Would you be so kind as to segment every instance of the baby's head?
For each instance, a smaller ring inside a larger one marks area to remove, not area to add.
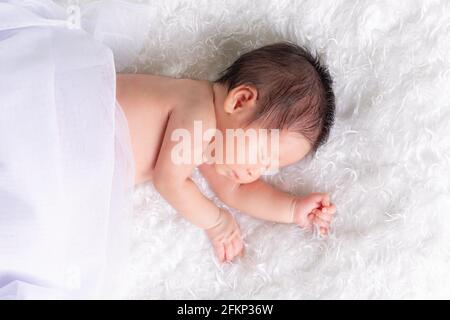
[[[327,68],[320,63],[319,59],[300,46],[287,42],[281,42],[262,47],[244,54],[237,59],[233,64],[223,71],[218,79],[214,81],[215,101],[217,129],[224,133],[226,129],[261,129],[279,129],[279,155],[278,162],[281,167],[297,162],[310,153],[314,153],[317,149],[327,141],[330,130],[334,122],[335,106],[335,100],[332,88],[332,80]],[[267,164],[257,163],[248,164],[216,164],[216,169],[219,173],[243,183],[251,182],[259,178]],[[261,146],[250,146],[246,144],[245,148],[258,148]],[[226,144],[224,139],[224,152],[226,152]],[[247,155],[250,150],[243,150]]]

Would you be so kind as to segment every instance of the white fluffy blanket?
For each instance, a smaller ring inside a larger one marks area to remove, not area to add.
[[[338,208],[332,234],[326,238],[320,238],[291,226],[273,224],[250,218],[235,211],[246,241],[246,256],[232,264],[221,266],[215,262],[212,249],[203,233],[185,221],[149,185],[138,188],[135,194],[133,247],[126,298],[275,299],[335,299],[450,298],[450,2],[446,0],[288,1],[155,1],[147,0],[149,5],[156,8],[159,13],[153,22],[155,27],[145,40],[145,47],[135,65],[136,71],[175,76],[211,79],[244,51],[281,40],[293,41],[318,51],[334,76],[337,101],[337,118],[329,142],[314,155],[286,169],[270,180],[277,186],[300,195],[312,192],[328,192]],[[195,177],[202,190],[212,195],[197,171]]]

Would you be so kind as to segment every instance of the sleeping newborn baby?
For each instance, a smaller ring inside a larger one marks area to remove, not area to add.
[[[239,228],[233,216],[203,195],[191,179],[192,170],[197,166],[213,191],[225,204],[251,216],[273,222],[296,224],[302,228],[317,228],[322,235],[328,234],[335,209],[326,193],[314,193],[304,196],[297,196],[278,190],[261,179],[261,175],[275,173],[278,168],[292,164],[317,150],[327,139],[334,120],[335,104],[331,78],[326,68],[306,50],[290,42],[281,42],[262,47],[242,55],[213,82],[208,81],[139,74],[118,74],[116,95],[128,121],[136,170],[135,183],[152,182],[159,193],[185,218],[206,232],[220,261],[230,261],[244,253],[244,245]]]

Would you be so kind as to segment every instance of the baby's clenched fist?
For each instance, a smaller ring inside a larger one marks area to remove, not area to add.
[[[313,193],[304,197],[299,197],[295,199],[295,203],[293,217],[295,223],[301,227],[309,229],[314,225],[318,226],[321,234],[324,235],[329,232],[331,223],[336,210],[335,205],[331,203],[328,194],[324,193]]]

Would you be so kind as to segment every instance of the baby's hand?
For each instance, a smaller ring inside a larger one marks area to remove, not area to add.
[[[330,224],[333,218],[333,214],[337,211],[334,205],[330,203],[329,196],[325,193],[313,193],[304,197],[300,197],[295,200],[294,215],[294,223],[303,228],[310,228],[314,225],[319,226],[320,233],[324,235],[328,233],[330,228]]]
[[[233,216],[228,212],[220,208],[220,213],[219,224],[211,228],[205,230],[205,231],[213,246],[216,254],[220,262],[231,261],[237,256],[243,256],[244,250],[244,245],[238,225]]]

